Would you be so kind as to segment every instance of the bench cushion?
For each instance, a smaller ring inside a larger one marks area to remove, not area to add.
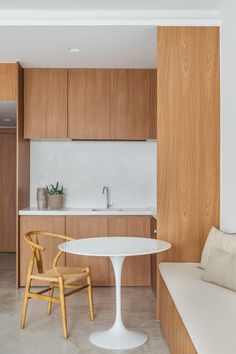
[[[236,294],[232,291],[214,284],[208,283],[202,280],[202,276],[203,270],[198,268],[199,263],[160,263],[159,267],[163,279],[194,345],[199,354],[220,354],[224,353],[231,354],[236,354],[236,337],[235,333],[236,325]]]

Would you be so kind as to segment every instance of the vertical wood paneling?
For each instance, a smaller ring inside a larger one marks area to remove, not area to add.
[[[146,140],[150,135],[150,89],[151,91],[150,82],[150,70],[128,69],[110,70],[110,103],[111,139],[118,140]]]
[[[109,139],[109,80],[109,70],[103,69],[69,69],[68,86],[68,137],[72,139]]]
[[[96,237],[103,236],[108,236],[108,220],[106,216],[102,217],[103,216],[67,216],[66,219],[66,234],[77,239],[80,238]],[[94,286],[108,286],[108,257],[96,257],[67,254],[66,257],[66,266],[78,266],[76,267],[84,266],[91,266],[92,283]]]
[[[0,202],[0,252],[16,252],[16,185],[16,134],[15,129],[12,129],[12,132],[8,132],[3,129],[0,129],[0,189],[1,193]]]
[[[60,139],[67,138],[67,69],[24,69],[24,118],[25,122],[24,137],[33,139],[42,138]]]
[[[19,286],[20,269],[19,271],[20,263],[20,244],[19,240],[20,236],[19,229],[19,217],[18,213],[20,209],[28,207],[30,204],[30,141],[24,139],[24,108],[23,104],[24,100],[23,95],[24,90],[23,87],[23,70],[18,63],[18,79],[17,102],[17,113],[16,136],[16,285]]]
[[[151,69],[150,72],[150,86],[151,84],[150,101],[151,110],[150,115],[151,119],[150,126],[150,138],[153,139],[157,139],[157,70],[155,69]]]
[[[220,112],[219,101],[219,29],[212,27],[159,27],[158,32],[158,85],[157,89],[158,131],[158,190],[158,206],[159,234],[161,239],[170,241],[172,245],[171,251],[167,253],[169,261],[178,261],[195,262],[199,261],[203,246],[208,233],[212,225],[219,226],[220,158],[220,143],[219,118]]]
[[[18,65],[15,63],[0,63],[0,100],[17,100],[17,95],[18,75]]]
[[[108,217],[108,228],[109,236],[116,236],[145,237],[150,238],[150,217],[140,216],[115,216],[113,217]],[[128,257],[125,259],[122,271],[122,286],[150,286],[151,282],[151,266],[150,255],[140,256]],[[112,265],[109,259],[109,285],[114,285],[114,273]]]
[[[197,354],[197,351],[195,349],[187,331],[177,310],[168,290],[165,285],[161,277],[160,286],[161,290],[160,294],[162,307],[161,305],[160,313],[161,327],[163,332],[167,339],[170,351],[173,354]]]

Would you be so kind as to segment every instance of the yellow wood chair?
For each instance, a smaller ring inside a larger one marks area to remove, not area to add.
[[[48,314],[51,315],[52,302],[61,304],[61,308],[63,329],[64,338],[68,338],[67,323],[65,297],[75,293],[87,287],[90,313],[90,319],[94,321],[93,298],[91,281],[90,268],[88,267],[77,267],[57,266],[58,261],[63,252],[59,251],[52,261],[52,268],[48,270],[44,271],[43,268],[42,253],[40,253],[46,249],[39,243],[39,236],[46,236],[62,239],[62,242],[73,240],[71,237],[53,233],[41,231],[33,231],[27,233],[24,237],[25,241],[32,247],[32,253],[28,268],[22,314],[21,321],[21,328],[24,329],[28,302],[31,298],[48,301]],[[37,292],[31,292],[30,288],[32,280],[37,280],[49,282],[49,287]],[[59,288],[59,297],[54,297],[54,288]],[[37,267],[37,273],[33,274],[34,267],[35,263]],[[41,295],[48,291],[50,295]],[[69,289],[71,290],[65,293],[65,289]]]

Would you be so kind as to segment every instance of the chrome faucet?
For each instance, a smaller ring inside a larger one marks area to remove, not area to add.
[[[109,203],[109,190],[107,186],[104,186],[102,192],[104,194],[106,190],[106,208],[109,209],[112,205],[112,203]]]

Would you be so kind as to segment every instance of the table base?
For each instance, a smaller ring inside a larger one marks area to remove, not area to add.
[[[148,335],[144,332],[135,331],[129,330],[125,327],[117,328],[117,326],[112,326],[109,330],[101,331],[96,331],[90,334],[90,340],[94,345],[108,349],[131,349],[143,345],[148,339]]]

